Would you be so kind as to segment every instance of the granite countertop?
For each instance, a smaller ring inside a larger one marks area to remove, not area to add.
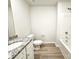
[[[22,50],[23,49],[27,46],[25,45],[29,45],[27,44],[33,39],[23,38],[19,38],[11,40],[8,41],[8,45],[12,45],[10,44],[17,42],[22,42],[24,43],[20,46],[12,50],[8,51],[8,59],[14,59]]]

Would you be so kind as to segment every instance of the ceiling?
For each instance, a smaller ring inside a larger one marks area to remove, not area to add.
[[[30,5],[56,5],[56,4],[58,0],[26,0],[26,2]]]
[[[40,5],[52,6],[52,5],[56,5],[57,4],[57,1],[59,1],[59,0],[25,0],[29,5],[40,6]],[[8,0],[8,4],[10,6],[10,0]],[[65,1],[69,1],[69,0],[65,0]],[[64,1],[64,0],[63,0]]]

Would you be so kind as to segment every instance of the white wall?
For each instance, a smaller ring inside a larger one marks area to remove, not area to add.
[[[11,0],[12,12],[13,12],[14,22],[16,34],[20,37],[23,37],[31,33],[30,19],[29,11],[29,7],[25,0]]]
[[[8,33],[9,37],[11,37],[15,35],[15,31],[14,24],[12,11],[11,7],[8,7]]]
[[[71,7],[71,5],[70,1],[59,1],[57,6],[58,12],[57,10],[58,14],[57,19],[58,17],[57,22],[57,39],[58,45],[59,45],[62,52],[65,57],[65,59],[70,59],[70,45],[71,47],[70,41],[71,37],[70,39],[71,31],[71,22],[70,24],[71,20],[71,12],[67,9]],[[65,34],[65,32],[68,32],[68,34]]]
[[[32,6],[31,9],[31,19],[32,29],[32,33],[36,34],[35,35],[35,38],[38,39],[40,39],[47,42],[54,42],[56,38],[56,23],[57,25],[56,21],[57,23],[56,16],[56,6]]]

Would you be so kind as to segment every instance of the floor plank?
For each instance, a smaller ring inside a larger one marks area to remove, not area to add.
[[[56,44],[45,44],[44,46],[44,43],[42,47],[41,45],[41,48],[38,50],[34,50],[34,59],[64,59],[64,58],[59,48],[54,45]],[[36,47],[35,46],[35,48],[36,48]]]

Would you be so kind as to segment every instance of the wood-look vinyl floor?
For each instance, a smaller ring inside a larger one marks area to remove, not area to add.
[[[34,59],[64,59],[63,55],[62,54],[60,50],[58,47],[56,47],[54,43],[44,44],[40,46],[40,49],[39,50],[37,50],[36,49],[34,50]],[[35,47],[36,48],[36,47]]]

